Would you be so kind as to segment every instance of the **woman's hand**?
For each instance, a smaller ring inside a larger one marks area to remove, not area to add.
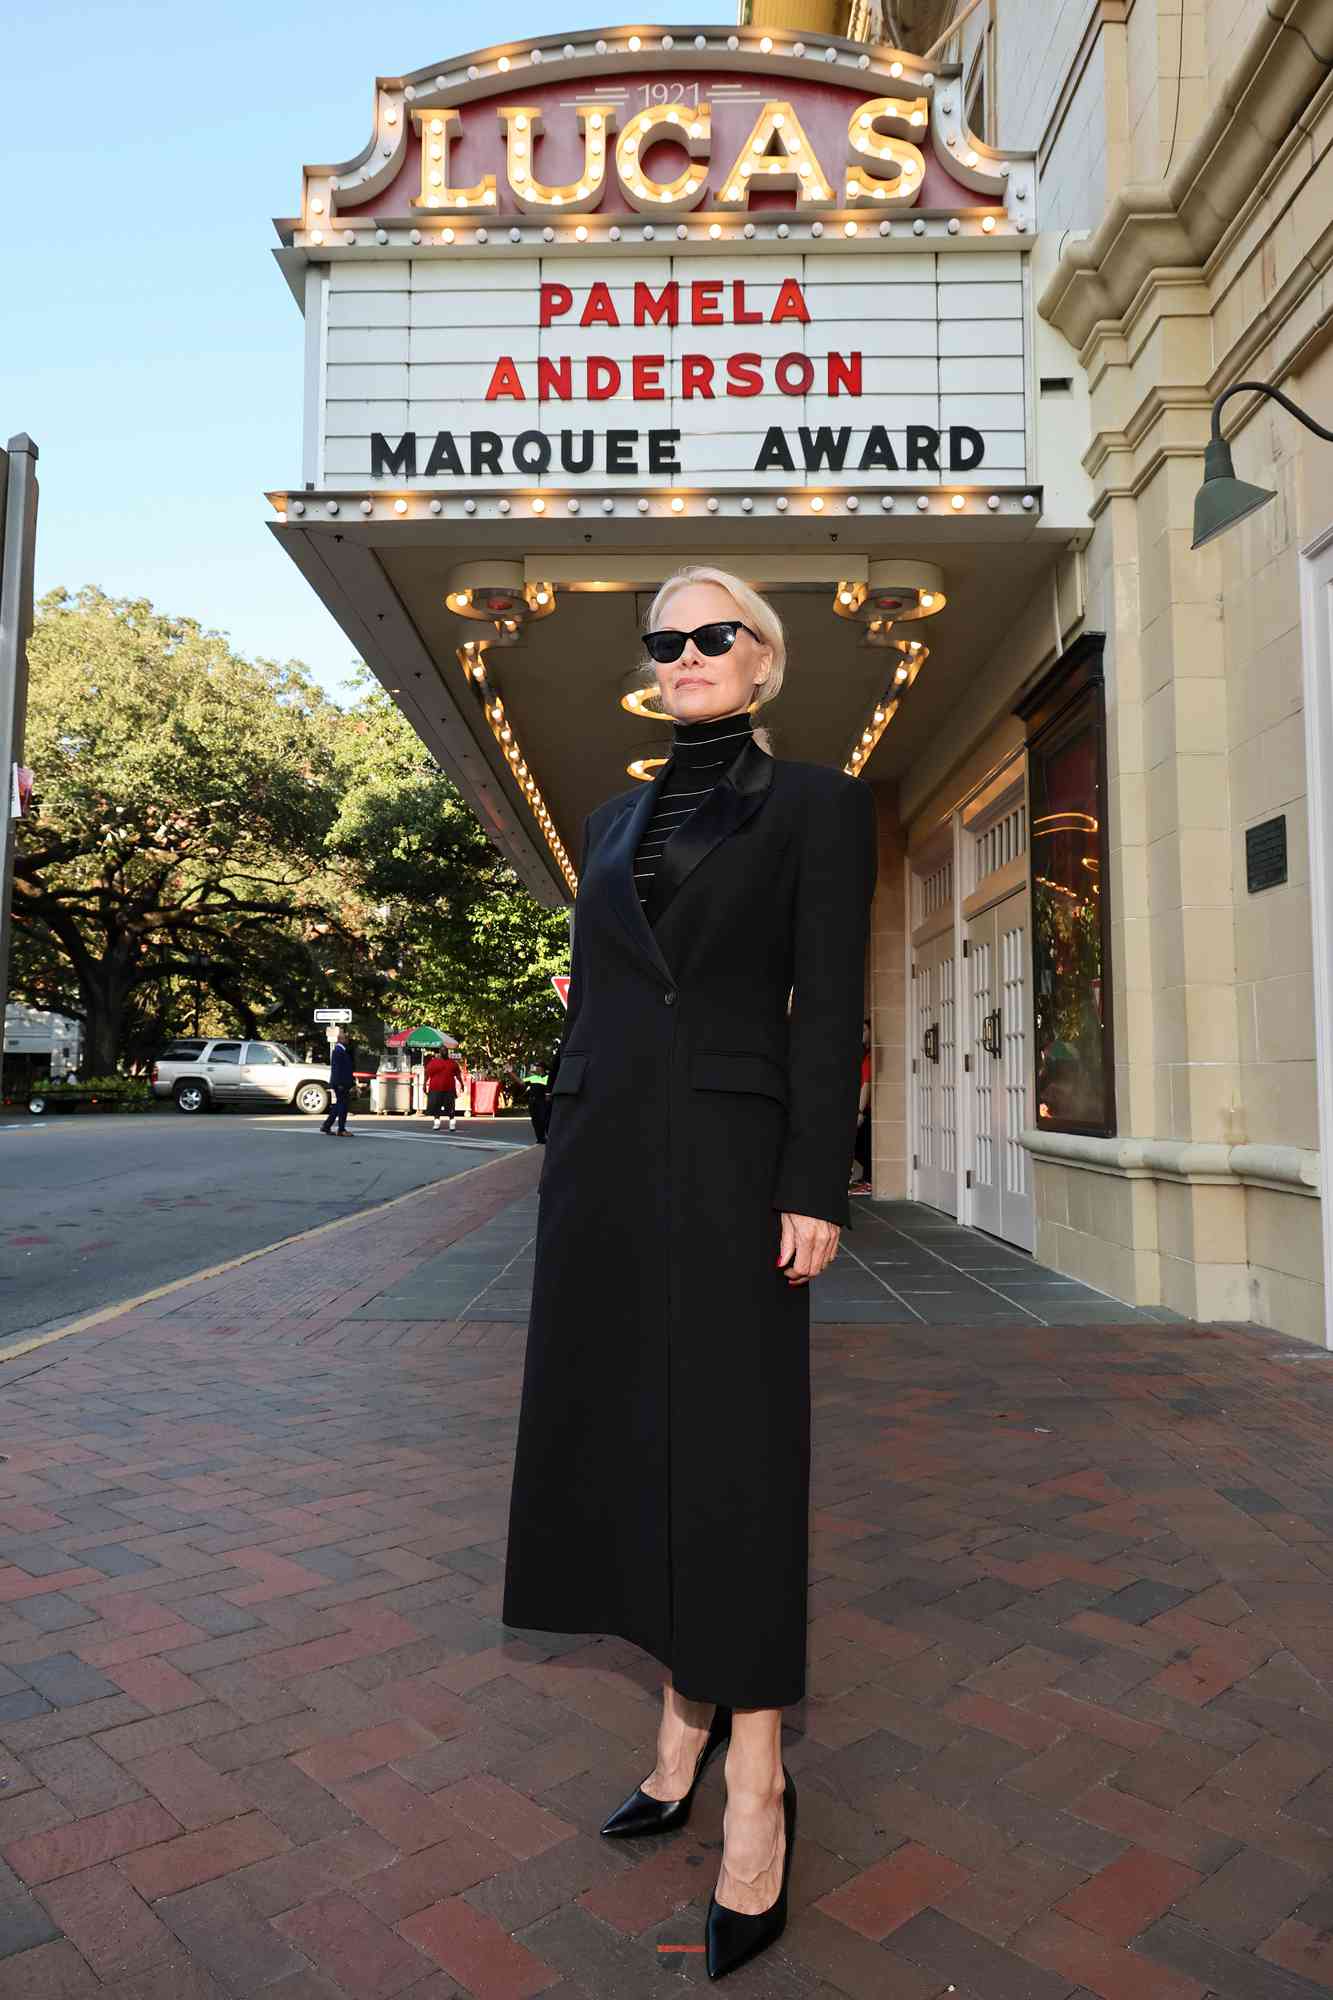
[[[804,1284],[821,1273],[836,1257],[841,1228],[822,1219],[784,1212],[782,1216],[778,1268],[783,1269],[790,1285]]]

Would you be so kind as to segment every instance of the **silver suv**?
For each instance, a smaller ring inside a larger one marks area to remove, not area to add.
[[[327,1066],[301,1062],[288,1048],[277,1042],[191,1039],[174,1041],[151,1066],[151,1086],[154,1097],[173,1097],[179,1111],[194,1114],[230,1104],[252,1109],[265,1105],[278,1106],[311,1115],[324,1115],[331,1100]]]

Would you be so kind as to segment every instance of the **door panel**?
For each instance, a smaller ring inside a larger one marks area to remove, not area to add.
[[[916,1198],[955,1216],[957,1212],[957,1038],[953,936],[949,932],[921,948],[917,955],[913,1002],[915,1015],[914,1119],[916,1138]]]
[[[251,1042],[245,1047],[240,1082],[241,1093],[252,1103],[289,1104],[294,1093],[294,1072],[269,1045]]]
[[[1035,1246],[1035,1220],[1030,1157],[1020,1142],[1021,1131],[1031,1122],[1031,1047],[1030,960],[1027,897],[1020,894],[996,910],[1000,973],[1002,1099],[996,1121],[1002,1205],[1001,1236],[1030,1251]]]
[[[969,1026],[972,1204],[971,1219],[975,1226],[1030,1251],[1035,1236],[1029,1159],[1019,1140],[1028,1119],[1031,1034],[1027,897],[1022,891],[973,919],[968,925],[970,1010]]]
[[[995,911],[989,910],[968,925],[970,1006],[969,1035],[965,1050],[970,1062],[969,1074],[972,1147],[971,1222],[977,1227],[997,1235],[1002,1234],[1000,1190],[996,1170],[996,1140],[995,1125],[997,1086],[995,1050],[995,977],[996,939]]]
[[[240,1061],[242,1046],[239,1042],[213,1043],[206,1065],[206,1073],[214,1100],[235,1103],[240,1095]]]

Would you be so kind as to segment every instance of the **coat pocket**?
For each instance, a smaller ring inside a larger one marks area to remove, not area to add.
[[[786,1067],[774,1058],[758,1053],[742,1052],[699,1052],[691,1060],[691,1081],[694,1088],[764,1095],[785,1105],[788,1100]]]
[[[589,1060],[588,1055],[571,1055],[561,1057],[551,1088],[552,1096],[577,1093],[582,1090]]]

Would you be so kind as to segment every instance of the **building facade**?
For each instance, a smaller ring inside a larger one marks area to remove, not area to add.
[[[533,891],[551,904],[573,898],[583,816],[604,796],[659,769],[666,726],[645,686],[635,638],[656,583],[685,561],[721,562],[771,592],[791,632],[793,670],[766,718],[781,752],[836,763],[874,788],[882,846],[867,993],[874,1045],[874,1191],[926,1201],[1122,1299],[1326,1339],[1319,1159],[1333,1037],[1317,772],[1333,768],[1328,632],[1333,550],[1333,454],[1269,400],[1236,396],[1226,410],[1239,472],[1279,497],[1208,548],[1192,550],[1190,519],[1214,397],[1255,376],[1329,414],[1329,7],[1054,0],[822,8],[747,0],[734,27],[610,29],[475,50],[375,84],[370,139],[347,161],[305,169],[300,214],[279,223],[279,262],[305,316],[306,396],[302,476],[272,493],[273,529]]]

